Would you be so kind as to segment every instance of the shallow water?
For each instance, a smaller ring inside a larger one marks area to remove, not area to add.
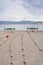
[[[15,24],[17,25],[13,24],[8,24],[6,25],[5,23],[4,25],[0,25],[0,30],[4,30],[4,28],[15,28],[17,30],[27,30],[27,27],[38,27],[38,30],[43,30],[43,25],[39,25],[29,24]]]

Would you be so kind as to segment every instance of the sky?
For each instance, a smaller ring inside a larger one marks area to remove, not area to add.
[[[43,0],[0,0],[0,20],[5,20],[10,21],[8,20],[17,21],[22,21],[20,20],[24,21],[26,20],[33,21],[43,21]]]

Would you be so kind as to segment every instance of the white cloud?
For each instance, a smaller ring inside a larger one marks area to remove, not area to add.
[[[27,9],[24,8],[22,4],[23,3],[23,0],[0,0],[1,5],[0,6],[2,6],[2,7],[0,7],[0,8],[2,12],[0,13],[0,20],[35,20],[36,21],[36,20],[43,20],[43,15],[40,16],[39,15],[36,15],[35,17],[34,13],[33,13],[29,10],[27,11]],[[28,4],[25,5],[28,6]],[[4,10],[2,11],[2,9]],[[3,8],[1,9],[1,8]],[[4,9],[3,9],[4,8]]]

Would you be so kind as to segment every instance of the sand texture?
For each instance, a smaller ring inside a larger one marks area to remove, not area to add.
[[[35,32],[21,31],[0,31],[0,65],[43,65],[43,32]]]

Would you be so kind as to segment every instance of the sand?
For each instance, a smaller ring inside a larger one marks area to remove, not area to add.
[[[0,65],[43,65],[43,32],[35,32],[21,31],[0,31]]]

